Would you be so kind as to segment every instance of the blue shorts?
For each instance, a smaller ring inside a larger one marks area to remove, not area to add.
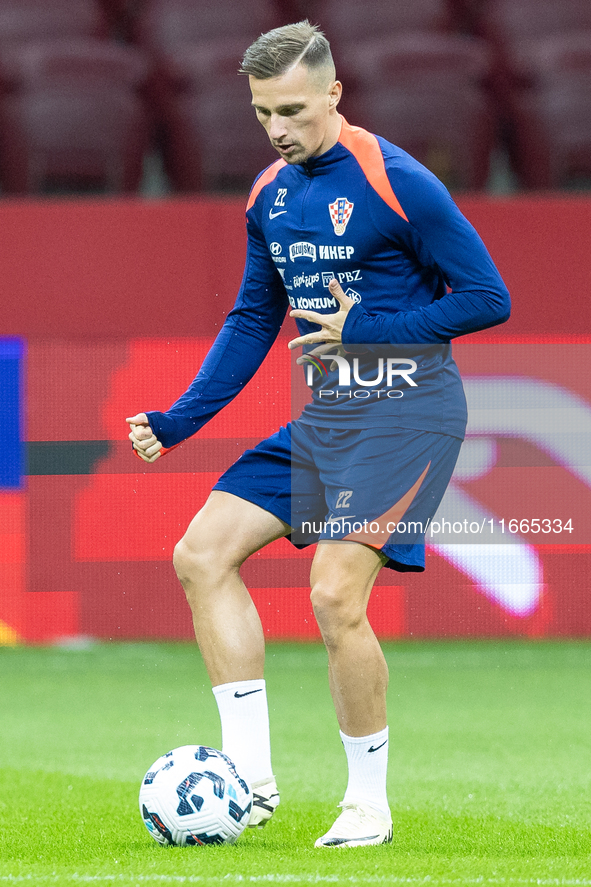
[[[244,453],[221,477],[214,489],[227,492],[258,505],[291,526],[290,541],[299,548],[325,540],[356,541],[382,551],[388,558],[386,566],[399,571],[423,571],[425,566],[424,535],[449,483],[460,449],[461,439],[449,435],[405,429],[332,429],[315,427],[296,420]]]

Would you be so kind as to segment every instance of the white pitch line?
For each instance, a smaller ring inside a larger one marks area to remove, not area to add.
[[[288,884],[313,884],[336,883],[360,884],[424,885],[428,887],[474,884],[483,887],[490,885],[497,887],[511,887],[511,885],[536,885],[536,887],[591,887],[591,879],[563,878],[495,878],[477,877],[469,878],[461,877],[453,878],[426,876],[399,877],[395,876],[370,876],[364,877],[331,875],[271,874],[255,876],[248,876],[229,874],[223,876],[175,875],[136,875],[123,873],[103,874],[58,873],[43,875],[28,874],[21,875],[0,875],[0,883],[15,884],[68,883],[77,884],[94,883],[125,884],[229,884],[233,883],[248,884],[267,883]]]

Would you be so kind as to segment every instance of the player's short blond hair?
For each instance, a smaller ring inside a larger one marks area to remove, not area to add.
[[[300,62],[312,71],[330,70],[330,79],[334,80],[335,76],[334,62],[331,53],[330,44],[318,26],[310,24],[308,20],[299,22],[274,29],[260,36],[245,52],[239,73],[250,75],[257,79],[267,79],[283,75]]]

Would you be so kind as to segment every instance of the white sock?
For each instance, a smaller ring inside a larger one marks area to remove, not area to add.
[[[217,702],[222,728],[222,750],[234,763],[239,774],[250,784],[272,778],[269,722],[265,680],[261,679],[222,684],[212,688]]]
[[[350,737],[339,731],[347,757],[348,765],[348,782],[343,803],[365,803],[388,815],[390,814],[386,791],[386,784],[388,753],[388,727],[379,732],[365,737]]]

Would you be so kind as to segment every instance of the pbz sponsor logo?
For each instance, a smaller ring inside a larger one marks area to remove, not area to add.
[[[361,269],[354,269],[356,270],[333,273],[335,272],[322,272],[322,276],[323,286],[327,288],[329,286],[331,279],[337,279],[340,284],[347,284],[363,280],[362,276]]]

